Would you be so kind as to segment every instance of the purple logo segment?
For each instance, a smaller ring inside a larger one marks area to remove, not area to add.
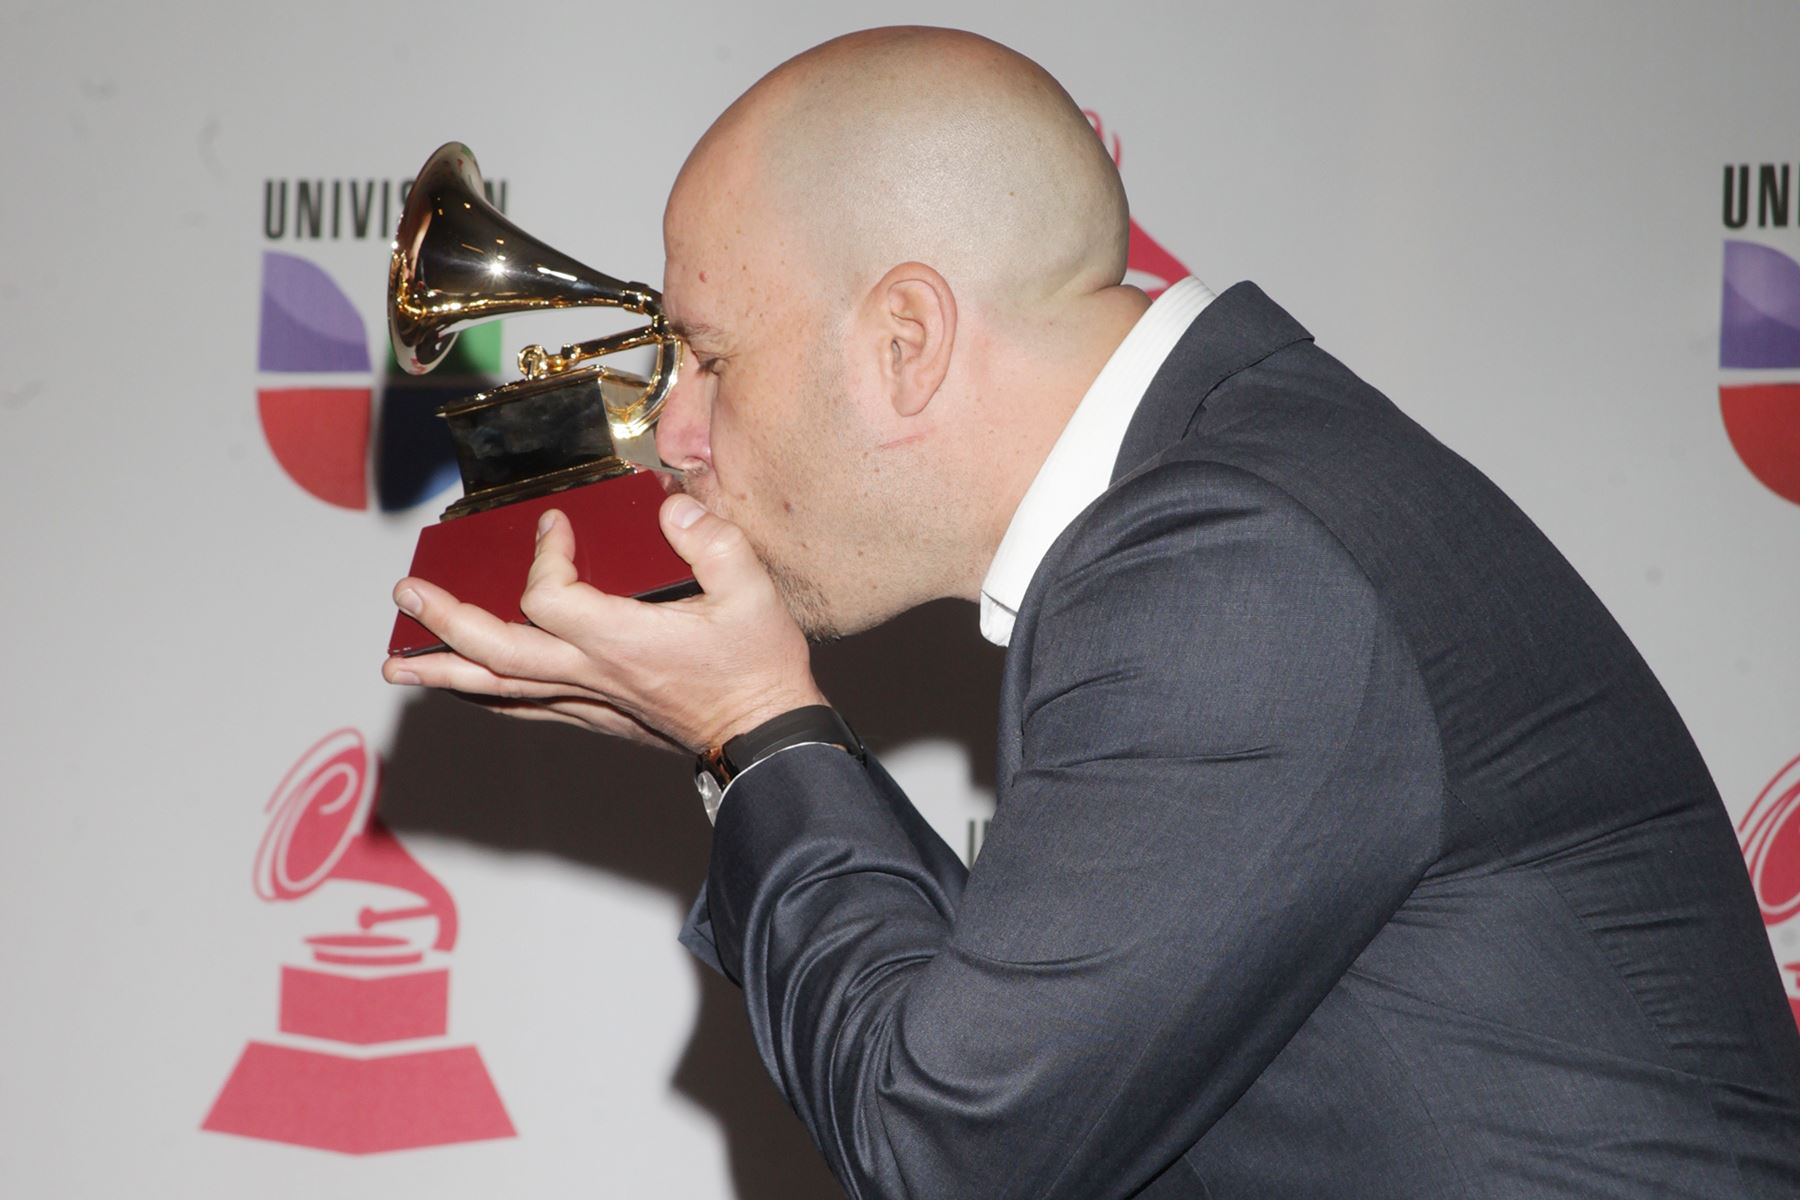
[[[370,372],[371,365],[363,321],[348,298],[318,266],[297,256],[267,250],[263,256],[262,301],[258,363],[263,372]]]
[[[1800,368],[1800,262],[1772,248],[1748,241],[1725,240],[1720,362],[1722,368]]]

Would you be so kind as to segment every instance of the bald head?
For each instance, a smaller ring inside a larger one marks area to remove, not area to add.
[[[1115,167],[1077,105],[1048,73],[1025,56],[974,34],[930,28],[892,28],[854,33],[807,51],[771,72],[727,110],[692,153],[670,203],[685,203],[684,185],[705,180],[707,199],[763,205],[820,280],[847,298],[859,294],[896,263],[918,260],[942,272],[964,304],[979,303],[997,318],[1063,297],[1119,284],[1126,270],[1127,202]]]
[[[1046,71],[1010,49],[964,32],[906,28],[868,31],[831,41],[780,65],[729,108],[690,155],[671,193],[665,223],[664,307],[693,352],[664,409],[657,433],[662,460],[686,472],[686,489],[745,530],[804,627],[817,634],[860,629],[937,596],[973,596],[1020,498],[1089,384],[1149,301],[1123,283],[1130,220],[1116,169],[1081,111]]]

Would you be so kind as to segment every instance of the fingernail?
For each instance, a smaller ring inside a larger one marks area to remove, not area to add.
[[[705,515],[705,508],[690,496],[681,495],[672,502],[671,513],[671,522],[679,529],[688,529]]]
[[[537,536],[540,540],[549,530],[554,522],[554,514],[550,511],[546,511],[540,518],[536,528]]]
[[[395,595],[395,602],[400,609],[409,615],[417,616],[422,609],[422,600],[416,591],[410,588],[403,588]]]
[[[419,677],[413,672],[405,670],[397,670],[392,674],[391,682],[398,685],[418,685],[420,681]]]

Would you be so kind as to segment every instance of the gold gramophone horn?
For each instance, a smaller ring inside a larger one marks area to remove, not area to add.
[[[611,594],[651,602],[679,599],[699,591],[690,566],[666,541],[658,515],[681,474],[659,464],[649,433],[674,383],[683,352],[682,341],[668,328],[657,291],[602,274],[526,235],[487,202],[474,157],[466,145],[450,142],[432,154],[412,186],[393,245],[389,271],[389,325],[396,358],[407,370],[422,374],[441,362],[460,330],[508,314],[587,306],[621,308],[648,318],[639,328],[560,349],[527,346],[518,359],[526,377],[446,402],[437,409],[454,447],[464,493],[420,533],[410,572],[507,621],[528,622],[520,604],[534,556],[534,530],[553,507],[563,512],[576,536],[574,563],[578,579]],[[414,655],[446,648],[439,636],[402,611],[388,642],[388,654]],[[654,364],[648,379],[588,361],[638,346],[654,349]]]
[[[649,378],[600,366],[608,395],[634,395],[624,403],[607,402],[607,419],[619,439],[636,437],[651,428],[675,379],[682,354],[680,339],[666,326],[658,292],[644,284],[623,282],[591,268],[523,232],[487,201],[475,157],[465,144],[451,142],[435,151],[415,180],[397,230],[389,271],[389,326],[396,358],[409,373],[422,374],[434,368],[449,351],[459,331],[513,313],[587,306],[618,307],[650,318],[643,327],[561,348],[553,354],[540,345],[529,345],[518,354],[519,369],[530,380],[546,379],[595,358],[643,346],[655,346],[655,362]]]

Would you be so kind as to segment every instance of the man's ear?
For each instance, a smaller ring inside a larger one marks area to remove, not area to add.
[[[914,417],[924,410],[941,387],[950,367],[957,326],[957,306],[949,285],[936,270],[917,261],[899,264],[886,273],[870,293],[881,375],[895,412],[902,417]]]

